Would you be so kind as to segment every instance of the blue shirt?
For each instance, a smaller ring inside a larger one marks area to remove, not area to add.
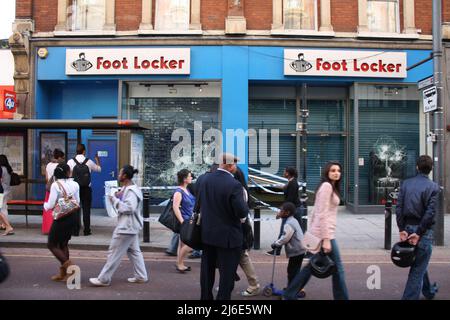
[[[191,194],[186,192],[182,189],[181,188],[177,188],[175,192],[180,192],[182,196],[182,199],[180,207],[181,214],[184,220],[186,220],[190,219],[193,213],[194,208],[195,204],[195,197]]]

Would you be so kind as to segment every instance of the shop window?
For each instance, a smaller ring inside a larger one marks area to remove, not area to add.
[[[176,185],[176,173],[183,168],[188,168],[197,176],[207,171],[213,159],[205,148],[210,143],[204,138],[201,145],[203,149],[201,164],[194,162],[194,153],[199,145],[195,144],[194,123],[201,123],[202,135],[209,129],[220,129],[219,117],[220,107],[220,84],[215,82],[192,84],[183,83],[166,84],[146,82],[130,82],[124,84],[122,104],[122,119],[138,119],[151,124],[151,129],[144,131],[145,167],[144,172],[144,185],[153,187],[168,186]],[[180,141],[172,141],[172,135],[176,129],[187,130],[190,134],[192,155],[173,159],[171,153]],[[154,191],[151,197],[166,199],[168,195],[167,190],[159,192]]]
[[[401,181],[416,174],[416,160],[421,151],[419,101],[417,91],[413,86],[361,85],[358,89],[359,111],[359,160],[360,164],[359,171],[359,205],[382,205],[388,195],[400,186]]]
[[[180,31],[185,31],[189,30],[190,18],[190,0],[156,0],[155,25],[155,30]]]
[[[317,14],[317,0],[283,0],[284,29],[299,30],[316,30],[317,28],[316,18]]]
[[[375,32],[398,33],[400,28],[399,25],[399,0],[367,0],[367,23],[369,31]]]
[[[67,9],[67,30],[70,31],[93,30],[101,30],[104,28],[106,15],[106,0],[71,0]]]

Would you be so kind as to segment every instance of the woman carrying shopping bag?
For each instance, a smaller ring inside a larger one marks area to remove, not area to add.
[[[122,189],[113,196],[108,197],[112,204],[117,209],[118,215],[118,223],[114,231],[109,250],[107,261],[102,270],[97,278],[90,278],[90,283],[95,286],[102,287],[109,286],[114,273],[120,265],[122,258],[126,253],[133,265],[134,276],[127,280],[131,283],[144,283],[148,281],[148,278],[143,256],[139,244],[139,233],[143,226],[142,204],[143,200],[143,196],[140,189],[132,180],[134,175],[138,173],[138,170],[129,165],[125,165],[120,171],[119,175],[119,179]]]

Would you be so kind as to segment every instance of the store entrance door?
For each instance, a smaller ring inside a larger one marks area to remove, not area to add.
[[[117,140],[88,140],[88,157],[93,160],[97,153],[99,157],[102,170],[100,173],[91,173],[92,201],[92,208],[104,208],[104,198],[105,190],[104,185],[105,181],[117,180]]]

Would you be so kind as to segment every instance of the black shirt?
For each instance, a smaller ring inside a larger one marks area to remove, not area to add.
[[[284,189],[284,197],[286,202],[291,202],[297,207],[301,206],[300,205],[299,192],[299,187],[298,183],[296,179],[292,179],[292,180],[288,182]]]

